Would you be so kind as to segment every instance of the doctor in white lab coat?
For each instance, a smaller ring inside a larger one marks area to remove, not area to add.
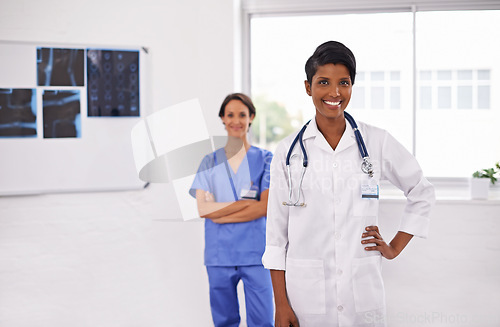
[[[276,327],[315,326],[321,327],[336,326],[345,327],[386,326],[384,289],[381,273],[382,258],[393,259],[404,249],[413,236],[427,237],[430,209],[435,199],[433,186],[425,179],[415,158],[386,131],[360,122],[358,124],[373,165],[373,178],[360,170],[362,162],[353,129],[343,116],[350,99],[356,64],[352,52],[340,42],[330,41],[319,46],[306,64],[306,92],[312,99],[316,109],[316,115],[305,130],[302,138],[309,162],[300,188],[303,155],[299,143],[294,147],[290,161],[292,188],[292,201],[306,206],[287,206],[282,202],[289,202],[289,182],[285,162],[288,151],[297,134],[291,135],[280,143],[272,160],[267,219],[266,249],[263,258],[263,265],[271,271],[276,306],[275,321]],[[385,242],[378,228],[378,188],[380,180],[388,180],[403,191],[408,200],[398,232],[391,242]]]

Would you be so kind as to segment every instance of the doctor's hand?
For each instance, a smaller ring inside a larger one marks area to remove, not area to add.
[[[289,305],[285,305],[281,306],[277,306],[276,308],[275,321],[275,327],[299,327],[299,324],[297,319],[292,309]]]
[[[364,245],[372,244],[376,244],[365,247],[365,251],[379,251],[382,255],[384,257],[388,259],[393,259],[398,256],[414,235],[399,231],[394,238],[389,244],[386,243],[380,234],[378,226],[369,226],[365,228],[366,232],[362,234],[362,238],[371,237],[369,236],[373,237],[368,239],[364,239],[360,242]]]

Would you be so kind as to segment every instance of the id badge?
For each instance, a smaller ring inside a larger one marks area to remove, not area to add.
[[[379,199],[379,186],[377,182],[373,179],[364,179],[361,183],[361,198],[366,199]]]
[[[240,193],[240,197],[244,199],[257,199],[258,195],[258,191],[259,189],[256,185],[252,185],[250,189],[242,189]]]

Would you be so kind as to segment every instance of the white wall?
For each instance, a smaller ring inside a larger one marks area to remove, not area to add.
[[[42,195],[38,196],[0,197],[0,327],[60,327],[211,326],[206,275],[203,265],[203,225],[198,222],[181,222],[173,191],[168,186],[156,184],[142,191]],[[181,101],[198,97],[205,109],[213,132],[218,130],[217,109],[223,97],[233,90],[233,0],[140,1],[72,1],[53,1],[1,0],[0,5],[0,39],[6,40],[148,46],[152,54],[152,109],[156,110]],[[439,202],[434,211],[430,240],[414,240],[400,257],[384,266],[391,326],[472,326],[491,327],[500,325],[500,290],[499,239],[496,235],[500,227],[500,206],[479,203]],[[381,208],[381,227],[387,238],[396,230],[398,217],[403,207],[401,202],[383,201]],[[457,323],[451,320],[456,314],[462,315]]]
[[[497,231],[500,227],[500,201],[439,200],[431,213],[431,226],[428,239],[414,238],[396,260],[384,262],[383,272],[385,284],[389,327],[413,327],[422,326],[445,327],[459,326],[464,327],[500,327],[500,263],[498,259],[500,254],[500,242]],[[389,241],[397,230],[400,215],[404,208],[404,202],[400,200],[385,200],[380,204],[380,227],[385,239]]]

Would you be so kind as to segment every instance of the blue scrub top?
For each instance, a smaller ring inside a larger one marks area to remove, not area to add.
[[[228,173],[231,174],[238,199],[241,199],[242,190],[257,189],[257,200],[260,200],[260,193],[269,188],[270,174],[270,165],[272,158],[272,153],[266,150],[252,146],[248,151],[238,170],[235,175],[228,163],[228,170],[225,164],[227,158],[223,147],[204,157],[189,192],[195,198],[197,189],[208,191],[214,195],[216,202],[234,202],[235,198]],[[265,237],[266,217],[264,216],[255,220],[241,223],[216,224],[209,219],[205,219],[205,266],[233,266],[262,265],[261,259],[265,248]]]

